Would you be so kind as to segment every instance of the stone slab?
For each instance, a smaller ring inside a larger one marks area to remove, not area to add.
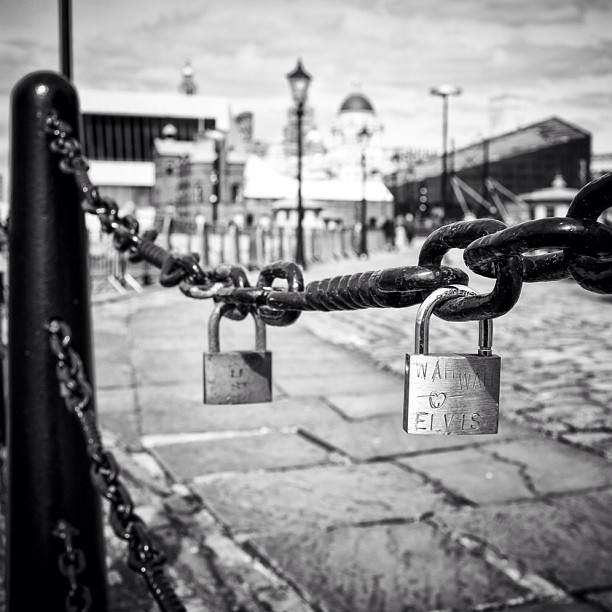
[[[202,399],[202,384],[184,384],[171,386],[143,387],[139,389],[139,401],[144,434],[245,430],[257,429],[263,427],[276,428],[299,427],[312,422],[328,423],[332,424],[342,422],[342,418],[324,402],[316,398],[292,399],[279,399],[269,403],[234,405],[204,405]]]
[[[155,446],[151,447],[154,452],[178,479],[189,480],[201,475],[219,472],[248,472],[258,470],[297,467],[325,463],[328,459],[329,453],[320,447],[309,442],[301,436],[294,434],[269,433],[262,435],[244,435],[228,438],[224,437],[199,441]]]
[[[396,414],[401,419],[403,407],[403,391],[398,384],[397,388],[387,388],[383,390],[370,389],[369,391],[359,392],[353,391],[346,393],[337,392],[336,389],[332,392],[326,394],[327,401],[343,415],[348,419],[357,420],[370,418],[385,414]]]
[[[362,373],[356,376],[353,372],[345,373],[336,373],[332,364],[326,374],[319,374],[312,376],[275,376],[275,382],[290,396],[303,396],[341,394],[363,394],[367,393],[385,395],[392,393],[397,397],[403,398],[403,383],[398,377],[378,371],[372,371],[368,373]],[[403,403],[397,405],[401,407]]]
[[[132,359],[139,385],[156,384],[169,384],[190,381],[201,381],[203,377],[203,350],[182,348],[180,349],[154,349],[134,351]]]
[[[491,458],[482,448],[462,448],[464,449],[435,453],[431,453],[397,460],[402,464],[406,465],[424,474],[434,481],[439,482],[446,488],[460,496],[478,504],[495,503],[524,498],[533,498],[536,494],[531,485],[519,466]]]
[[[281,568],[283,572],[304,589],[323,609],[338,612],[393,612],[403,610],[425,611],[446,609],[467,610],[478,604],[491,604],[500,603],[523,595],[524,591],[514,584],[503,574],[435,530],[427,522],[401,525],[379,525],[358,528],[320,529],[310,531],[272,534],[252,538],[256,548]]]
[[[607,459],[609,462],[612,461],[612,432],[608,431],[604,432],[583,432],[567,434],[563,434],[563,439],[568,441],[571,444],[600,455]]]
[[[356,460],[370,460],[376,458],[385,458],[407,454],[416,454],[441,449],[445,450],[519,438],[532,437],[536,435],[530,430],[507,421],[501,421],[499,429],[499,433],[495,435],[463,436],[408,435],[403,429],[401,413],[397,412],[393,414],[386,414],[365,420],[336,423],[311,421],[304,429],[310,434],[347,454]]]
[[[111,332],[95,332],[93,342],[95,366],[96,388],[107,388],[129,386],[133,383],[129,346],[125,333]]]
[[[587,601],[595,603],[597,606],[596,610],[601,610],[612,611],[612,589],[606,591],[590,593],[586,595]]]
[[[235,532],[274,533],[284,529],[319,528],[330,525],[397,519],[408,520],[446,506],[445,496],[424,483],[420,477],[391,464],[380,463],[356,466],[328,466],[278,472],[266,472],[255,475],[221,475],[199,480],[193,486],[217,516]]]
[[[571,602],[560,602],[543,601],[535,603],[527,604],[522,606],[512,607],[511,610],[519,612],[595,612],[599,609],[585,603],[573,601]]]
[[[140,429],[135,404],[134,392],[131,388],[125,389],[98,389],[96,391],[96,403],[99,427],[103,430],[111,432],[118,442],[129,447],[140,447]]]
[[[600,588],[612,588],[612,522],[609,517],[612,504],[612,489],[602,491],[559,497],[551,500],[527,502],[513,502],[476,508],[464,508],[449,512],[442,512],[436,516],[436,520],[441,520],[456,534],[467,534],[489,544],[501,555],[517,565],[571,591]]]
[[[494,454],[503,460],[516,463],[524,466],[536,489],[542,493],[554,493],[572,491],[612,485],[612,465],[602,458],[560,442],[542,437],[533,440],[526,444],[518,441],[487,447],[486,452]]]

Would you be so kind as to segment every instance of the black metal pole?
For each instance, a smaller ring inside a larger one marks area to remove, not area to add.
[[[72,79],[72,13],[71,0],[59,0],[59,22],[60,44],[60,69],[63,75],[68,79]]]
[[[359,255],[364,257],[368,257],[367,242],[367,210],[366,187],[367,183],[366,162],[365,147],[363,147],[361,153],[362,186],[361,212],[360,210],[361,221],[360,246]]]
[[[297,176],[298,182],[297,211],[298,215],[297,224],[296,249],[296,263],[305,269],[306,265],[304,256],[303,233],[303,219],[302,188],[302,158],[303,154],[302,131],[302,121],[304,110],[303,103],[298,103],[296,111],[297,117],[297,151],[298,165]]]
[[[6,447],[6,411],[5,358],[6,359],[4,341],[4,332],[5,294],[5,271],[3,268],[0,272],[0,446]],[[0,259],[4,258],[5,254],[0,252]]]
[[[74,178],[58,169],[58,155],[50,152],[44,121],[52,108],[73,127],[73,135],[78,138],[80,129],[77,94],[70,82],[56,72],[36,72],[24,77],[12,90],[11,155],[11,185],[9,245],[9,407],[7,437],[8,465],[7,558],[7,609],[15,612],[23,610],[65,610],[70,581],[58,570],[58,559],[64,548],[62,541],[52,534],[59,520],[67,521],[80,532],[74,539],[74,546],[85,554],[85,568],[76,576],[78,584],[88,588],[92,597],[91,612],[107,612],[107,596],[104,545],[100,501],[91,481],[84,437],[75,416],[69,413],[59,392],[55,358],[50,349],[48,332],[45,327],[52,317],[62,317],[72,328],[74,349],[81,355],[88,380],[94,385],[89,284],[87,262],[87,233]]]
[[[483,153],[482,174],[481,195],[485,200],[489,200],[489,193],[487,184],[487,180],[489,177],[489,140],[484,138],[483,143]]]
[[[442,95],[443,103],[443,146],[442,161],[441,194],[441,204],[443,212],[442,220],[446,220],[447,210],[447,195],[448,179],[447,156],[448,112],[448,95]]]
[[[212,182],[213,186],[211,198],[212,210],[212,224],[216,231],[216,229],[218,222],[218,208],[221,197],[221,145],[219,140],[215,138],[215,159],[213,165]]]

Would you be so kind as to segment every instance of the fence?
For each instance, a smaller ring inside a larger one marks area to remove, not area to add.
[[[258,270],[274,260],[293,260],[296,250],[296,229],[288,227],[268,227],[257,226],[241,228],[233,224],[223,225],[198,224],[194,221],[161,216],[156,220],[155,227],[159,234],[156,242],[166,247],[169,251],[197,253],[203,265],[214,266],[225,263],[243,266],[250,270]],[[154,282],[151,267],[147,261],[132,261],[128,253],[120,253],[114,247],[110,238],[106,237],[95,243],[90,255],[90,270],[94,294],[103,291],[110,286],[118,292],[126,291],[131,288],[137,290]],[[304,228],[304,257],[307,265],[354,256],[358,254],[360,235],[356,228]],[[386,247],[383,231],[379,228],[368,228],[367,239],[368,250],[374,252]]]

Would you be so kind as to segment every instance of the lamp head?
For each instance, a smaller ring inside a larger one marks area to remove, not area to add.
[[[292,95],[295,102],[298,106],[305,104],[307,97],[309,85],[312,78],[308,72],[304,69],[300,58],[295,69],[286,75],[287,79],[288,79]]]
[[[453,96],[460,95],[462,92],[461,88],[450,84],[444,84],[439,86],[431,88],[430,93],[432,95],[437,95],[443,97]]]

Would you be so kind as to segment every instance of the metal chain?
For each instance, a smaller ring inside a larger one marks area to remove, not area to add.
[[[185,608],[177,596],[165,571],[166,557],[154,544],[145,524],[134,511],[134,503],[127,489],[121,481],[119,466],[113,454],[104,447],[91,402],[93,395],[92,388],[86,378],[81,358],[72,346],[71,330],[67,323],[57,318],[51,320],[48,325],[50,347],[57,360],[56,371],[61,394],[69,411],[77,417],[86,441],[86,450],[91,463],[91,473],[94,484],[101,495],[110,502],[110,524],[116,536],[129,542],[128,566],[143,577],[162,612],[185,612]]]
[[[88,176],[88,160],[83,156],[79,141],[71,136],[71,127],[53,111],[45,120],[51,149],[62,156],[59,165],[64,172],[73,174],[82,197],[84,210],[98,215],[104,231],[113,234],[116,249],[131,251],[133,258],[142,258],[161,269],[159,282],[164,286],[178,286],[187,297],[227,302],[236,306],[227,316],[236,319],[244,318],[249,308],[257,308],[262,319],[269,325],[288,325],[296,321],[302,310],[321,311],[386,307],[398,308],[418,304],[435,289],[453,284],[468,284],[467,275],[461,270],[441,265],[443,256],[452,248],[464,249],[464,260],[469,269],[478,274],[497,279],[494,289],[487,295],[466,296],[447,301],[436,310],[436,315],[448,320],[473,320],[499,317],[509,311],[519,299],[522,283],[572,278],[585,289],[601,293],[612,293],[612,229],[595,220],[612,204],[612,172],[584,186],[574,199],[566,217],[533,220],[509,227],[500,221],[489,219],[457,222],[442,227],[430,234],[421,248],[418,265],[337,277],[313,282],[304,287],[302,272],[295,263],[287,261],[273,263],[263,268],[255,288],[250,286],[243,266],[224,266],[200,268],[197,254],[173,255],[153,243],[157,234],[146,232],[140,237],[136,219],[129,215],[119,217],[117,204],[108,198],[102,198]],[[284,291],[272,286],[276,279],[287,280],[288,290]],[[533,256],[528,252],[536,249],[546,249],[548,253]]]
[[[175,286],[184,281],[208,287],[217,280],[212,269],[203,270],[198,264],[198,254],[175,256],[154,243],[156,232],[146,232],[140,237],[138,220],[132,215],[120,216],[117,203],[111,199],[102,197],[89,178],[89,162],[83,154],[80,142],[71,135],[72,127],[58,116],[57,111],[52,111],[45,119],[45,128],[51,139],[49,145],[52,152],[62,155],[58,166],[63,172],[73,175],[82,200],[83,210],[98,215],[103,231],[113,235],[114,246],[120,251],[130,251],[133,255],[132,259],[143,259],[161,269],[160,282],[163,286]]]
[[[64,545],[64,549],[58,558],[58,566],[61,574],[67,578],[69,585],[69,591],[66,597],[65,604],[66,612],[87,612],[91,609],[92,599],[91,592],[89,588],[78,581],[78,575],[83,572],[86,566],[85,556],[82,550],[74,547],[73,542],[73,538],[79,534],[79,531],[66,520],[59,520],[52,534],[62,540]]]

